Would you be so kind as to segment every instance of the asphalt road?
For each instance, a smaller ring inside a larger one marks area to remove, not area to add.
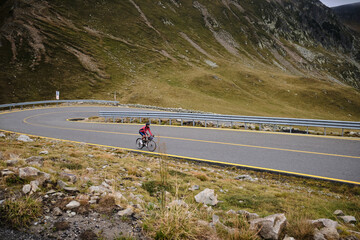
[[[360,184],[360,139],[348,138],[338,138],[321,136],[310,136],[293,134],[275,133],[207,128],[179,127],[160,126],[152,124],[151,130],[156,136],[156,141],[160,147],[156,151],[172,155],[199,160],[234,164],[240,166],[313,177],[351,183]],[[99,110],[104,110],[105,107],[55,107],[47,108],[9,112],[0,114],[0,129],[3,130],[45,137],[117,147],[136,150],[135,141],[139,136],[138,131],[141,126],[134,124],[109,124],[76,122],[66,121],[70,118],[97,116]],[[106,107],[106,110],[126,110],[117,107]],[[138,111],[140,110],[126,108],[128,110]]]

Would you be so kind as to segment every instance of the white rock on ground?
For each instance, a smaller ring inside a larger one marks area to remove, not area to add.
[[[133,212],[132,208],[127,208],[127,209],[119,211],[117,214],[120,216],[129,216],[133,214]]]
[[[30,165],[40,167],[43,165],[44,158],[42,157],[37,156],[33,156],[28,158],[24,161]]]
[[[198,185],[194,185],[190,188],[188,189],[191,191],[199,190],[200,188],[200,186]]]
[[[240,175],[236,177],[235,176],[235,180],[245,180],[253,182],[258,181],[258,178],[253,178],[249,175]]]
[[[5,138],[7,136],[3,133],[0,133],[0,138]]]
[[[4,177],[9,175],[13,175],[14,173],[14,172],[7,169],[5,169],[0,172],[0,176]]]
[[[337,216],[344,216],[345,215],[342,210],[335,210],[333,214]]]
[[[33,177],[37,177],[40,173],[41,172],[37,169],[33,167],[26,167],[24,168],[20,168],[19,171],[19,176],[20,178]]]
[[[102,194],[105,193],[109,193],[113,192],[111,190],[107,188],[102,185],[98,185],[100,186],[91,186],[89,189],[90,193],[98,193]]]
[[[310,221],[316,228],[320,229],[326,227],[331,228],[335,228],[335,230],[338,226],[338,222],[334,221],[330,219],[319,219]]]
[[[354,225],[357,221],[355,217],[353,216],[340,216],[341,219],[346,223],[354,223]]]
[[[218,202],[217,197],[218,196],[214,194],[214,191],[215,190],[206,188],[206,189],[201,192],[195,196],[195,198],[196,202],[201,203],[208,205],[216,205]]]
[[[295,238],[291,237],[290,237],[286,235],[283,240],[295,240]]]
[[[236,215],[237,213],[237,212],[231,209],[232,210],[227,211],[226,213],[229,215]]]
[[[259,235],[263,238],[266,239],[270,239],[277,240],[285,227],[287,222],[287,220],[284,214],[273,214],[275,215],[271,215],[264,218],[260,218],[256,219],[250,221],[250,229],[257,231],[259,231]]]
[[[41,155],[48,155],[50,153],[46,150],[44,150],[38,153]]]
[[[39,181],[35,180],[30,182],[31,188],[31,193],[33,193],[37,191],[38,189],[39,191],[39,187],[38,186],[40,185]]]
[[[20,135],[17,139],[17,141],[28,142],[33,142],[33,140],[29,137],[26,135]]]
[[[68,181],[73,182],[71,183],[76,183],[77,179],[77,176],[76,175],[64,172],[61,172],[59,175],[60,177],[66,179]]]
[[[244,216],[249,220],[251,220],[259,218],[259,215],[255,213],[251,213],[245,210],[241,210],[237,211],[237,213],[242,215]]]
[[[14,166],[20,161],[13,159],[15,160],[6,160],[6,165],[9,166]]]
[[[80,203],[74,200],[72,201],[66,205],[67,210],[68,209],[72,209],[76,208],[80,206]]]
[[[338,240],[340,238],[339,233],[338,233],[336,228],[331,228],[325,227],[320,230],[320,232],[324,237],[326,239]]]
[[[29,184],[27,184],[23,186],[22,191],[24,194],[27,194],[31,192],[31,185]]]
[[[59,207],[55,207],[53,210],[53,214],[56,216],[61,216],[63,213]]]

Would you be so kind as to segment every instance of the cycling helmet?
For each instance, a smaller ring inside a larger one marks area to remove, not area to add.
[[[148,122],[147,121],[146,126],[149,126],[150,124],[150,122]]]

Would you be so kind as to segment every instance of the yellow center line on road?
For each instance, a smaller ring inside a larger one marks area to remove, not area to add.
[[[360,156],[354,156],[335,154],[316,152],[299,150],[289,149],[278,148],[259,146],[253,145],[249,145],[237,143],[230,143],[213,141],[194,139],[170,137],[162,136],[158,138],[161,138],[185,141],[198,142],[216,144],[234,146],[251,148],[262,149],[273,150],[277,151],[292,152],[310,154],[326,156],[332,156],[336,157],[349,158],[360,159]],[[30,116],[24,119],[24,123],[35,126],[50,128],[69,130],[77,131],[92,132],[123,135],[133,136],[137,136],[139,134],[129,133],[114,132],[86,129],[67,128],[63,127],[49,126],[45,125],[32,123],[28,122],[28,119],[38,116],[43,115],[50,114],[48,113],[45,113],[41,114]]]

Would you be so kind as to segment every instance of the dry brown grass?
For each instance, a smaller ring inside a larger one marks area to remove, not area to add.
[[[308,240],[312,240],[314,235],[315,227],[314,225],[309,222],[310,218],[308,216],[301,214],[303,215],[298,215],[294,213],[290,216],[290,220],[288,225],[287,226],[287,230],[288,234],[296,239]]]

